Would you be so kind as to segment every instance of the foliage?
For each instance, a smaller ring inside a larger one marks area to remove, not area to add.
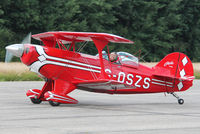
[[[110,33],[122,36],[134,41],[135,45],[119,44],[110,44],[110,51],[126,51],[133,54],[141,50],[142,59],[146,61],[159,61],[167,54],[176,51],[184,52],[194,61],[200,61],[200,13],[200,0],[67,0],[8,0],[1,0],[0,5],[0,61],[4,61],[5,51],[5,46],[14,43],[19,43],[27,33],[31,32],[34,34],[49,31],[74,31],[97,32],[101,32]],[[88,45],[83,50],[84,54],[88,52],[92,54],[96,53],[94,45],[90,46]]]

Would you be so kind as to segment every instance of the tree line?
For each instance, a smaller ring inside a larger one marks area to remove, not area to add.
[[[176,51],[185,53],[195,62],[200,60],[200,0],[0,0],[0,61],[4,61],[5,53],[5,46],[14,43],[20,43],[23,38],[30,32],[33,34],[50,31],[72,31],[97,32],[112,33],[129,39],[135,42],[133,45],[117,44],[110,44],[110,50],[115,51],[125,51],[130,53],[139,55],[143,61],[158,61],[168,54]],[[86,46],[83,51],[86,52],[93,52],[94,48]]]

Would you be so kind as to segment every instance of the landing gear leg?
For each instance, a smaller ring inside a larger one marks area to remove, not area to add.
[[[177,98],[179,104],[182,105],[184,102],[185,101],[178,96],[178,95],[173,92],[169,93],[171,94],[176,98]]]
[[[51,91],[53,86],[53,80],[47,79],[45,84],[42,89],[43,90],[36,89],[32,89],[28,90],[26,94],[30,99],[33,104],[39,104],[43,101],[47,101],[46,100],[44,97],[44,93],[48,92],[46,91]]]

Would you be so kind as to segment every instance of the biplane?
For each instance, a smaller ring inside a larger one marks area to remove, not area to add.
[[[19,57],[23,63],[29,67],[30,71],[37,73],[40,77],[44,79],[45,83],[42,89],[29,89],[26,94],[34,104],[39,104],[43,101],[48,101],[53,106],[57,106],[62,103],[71,104],[75,104],[79,102],[68,95],[71,92],[76,89],[99,93],[118,94],[135,94],[158,93],[162,92],[171,94],[177,98],[179,104],[183,104],[184,100],[174,93],[184,91],[193,86],[193,68],[192,63],[188,57],[184,54],[179,52],[175,52],[168,55],[153,67],[148,67],[138,63],[139,61],[137,57],[127,52],[114,52],[117,56],[117,61],[110,61],[109,43],[128,43],[133,44],[133,41],[131,41],[122,37],[111,34],[103,33],[81,32],[74,32],[57,31],[53,32],[48,32],[32,35],[32,38],[41,41],[43,45],[30,44],[31,35],[29,34],[21,44],[15,44],[7,46],[6,50],[14,55]],[[86,43],[84,42],[93,42],[98,52],[97,55],[93,55],[81,53],[77,50],[78,45]]]

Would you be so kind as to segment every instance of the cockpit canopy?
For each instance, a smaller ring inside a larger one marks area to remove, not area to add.
[[[133,55],[126,52],[117,52],[118,58],[119,60],[116,62],[123,65],[134,67],[137,67],[139,62],[138,58],[134,56]],[[107,51],[102,51],[103,58],[107,60],[109,60],[108,55],[106,52]],[[95,55],[98,56],[98,55],[99,54]]]
[[[138,66],[138,64],[139,62],[137,57],[133,56],[133,55],[126,52],[117,52],[117,54],[119,58],[119,62],[123,65],[129,65],[134,66]]]

